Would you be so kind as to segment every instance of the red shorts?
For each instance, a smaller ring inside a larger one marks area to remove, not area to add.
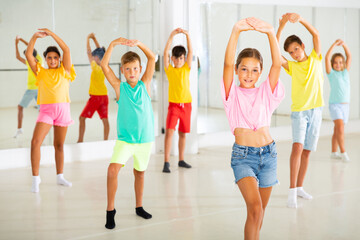
[[[192,108],[191,103],[175,103],[169,102],[168,112],[167,116],[166,125],[166,129],[174,129],[175,131],[175,128],[179,119],[180,119],[179,124],[179,128],[177,129],[181,132],[185,133],[189,133],[190,131],[191,119],[191,112]]]
[[[99,95],[101,96],[94,95],[90,95],[90,97],[87,103],[80,116],[86,118],[92,118],[93,115],[96,110],[101,118],[99,119],[108,118],[108,102],[109,104],[108,96],[106,95]]]

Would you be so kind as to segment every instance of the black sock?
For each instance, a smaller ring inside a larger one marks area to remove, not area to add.
[[[170,166],[169,162],[166,162],[164,163],[163,172],[168,173],[172,172],[170,170]]]
[[[148,219],[152,218],[152,215],[147,212],[142,208],[144,207],[137,207],[136,210],[136,214],[139,216],[145,218],[143,219]]]
[[[191,165],[190,165],[183,160],[181,160],[178,162],[178,166],[180,167],[187,168],[191,168]]]
[[[115,208],[114,210],[110,211],[107,211],[106,218],[106,223],[105,227],[108,229],[112,229],[115,228],[115,219],[114,219],[116,212]]]

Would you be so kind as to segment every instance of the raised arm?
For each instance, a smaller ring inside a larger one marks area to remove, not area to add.
[[[284,14],[279,20],[279,27],[276,36],[278,43],[279,44],[280,44],[280,40],[281,34],[286,24],[289,20],[288,18],[288,14]],[[287,59],[283,56],[281,56],[281,61],[282,67],[283,67],[287,70],[289,70],[288,63]]]
[[[15,40],[16,54],[16,58],[21,62],[24,64],[26,64],[26,60],[25,59],[21,57],[20,52],[19,54],[18,44],[21,38],[18,36],[17,35]]]
[[[256,18],[252,17],[253,18],[247,18],[247,23],[253,27],[256,31],[266,34],[269,40],[270,49],[271,51],[272,63],[269,74],[269,78],[270,84],[272,91],[273,92],[278,82],[280,74],[281,68],[281,55],[279,45],[274,31],[273,26],[266,22]]]
[[[181,30],[182,29],[178,28],[174,30],[173,30],[170,35],[164,49],[164,66],[167,70],[170,64],[170,61],[169,52],[173,39],[173,37],[177,34],[181,32]]]
[[[54,33],[48,29],[44,28],[40,29],[38,30],[40,30],[47,34],[47,36],[51,36],[57,43],[62,50],[63,52],[62,62],[65,69],[65,71],[67,71],[70,75],[72,64],[71,57],[69,48],[61,38]]]
[[[145,45],[141,42],[137,40],[133,40],[135,44],[132,46],[136,46],[140,48],[146,56],[148,61],[147,60],[147,65],[144,73],[142,77],[142,80],[146,86],[148,92],[150,97],[150,84],[154,74],[155,68],[155,54]]]
[[[90,33],[87,37],[87,53],[90,64],[93,59],[91,52],[92,54],[92,52],[90,44],[90,39],[94,39],[93,40],[96,46],[96,48],[100,48],[100,45],[97,40],[94,33]]]
[[[32,37],[29,43],[25,53],[26,58],[31,69],[33,71],[36,76],[37,74],[37,62],[35,57],[33,56],[33,52],[36,40],[38,39],[36,38],[43,38],[47,36],[48,36],[48,34],[44,32],[36,32]]]
[[[343,47],[345,52],[346,58],[346,68],[349,72],[351,64],[352,60],[351,52],[350,51],[348,47],[345,43],[346,42],[342,41],[341,44]]]
[[[191,40],[189,35],[188,31],[182,29],[182,34],[183,32],[186,36],[187,40],[187,44],[188,52],[186,61],[189,67],[190,68],[191,68],[193,56],[193,52]]]
[[[225,54],[224,62],[223,79],[225,90],[226,99],[228,98],[230,90],[234,75],[234,66],[236,50],[236,46],[238,41],[239,36],[242,31],[246,31],[254,29],[254,28],[247,23],[246,19],[241,19],[243,20],[238,21],[233,27],[228,43]]]
[[[326,73],[328,74],[330,73],[332,68],[331,61],[331,55],[334,48],[334,47],[339,45],[340,41],[339,39],[335,41],[330,47],[327,52],[325,56],[325,63]]]
[[[113,49],[116,45],[123,44],[128,40],[124,38],[119,38],[112,41],[106,51],[103,57],[100,65],[106,78],[114,89],[116,94],[116,99],[119,100],[120,94],[120,85],[121,81],[118,79],[109,65],[109,63]]]
[[[321,47],[320,38],[318,30],[314,27],[297,13],[290,13],[289,16],[289,21],[293,23],[299,22],[309,31],[312,36],[314,49],[318,56],[321,54]]]

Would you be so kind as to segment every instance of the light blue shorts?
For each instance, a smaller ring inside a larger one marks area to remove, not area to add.
[[[344,123],[347,123],[349,118],[349,104],[347,103],[343,103],[345,104],[339,103],[341,104],[329,104],[329,109],[331,118],[333,121],[338,119],[342,119]]]
[[[312,151],[315,151],[316,149],[319,136],[322,119],[322,107],[316,108],[298,112],[292,112],[291,115],[292,125],[292,129],[293,143],[300,143],[304,145],[304,149]]]
[[[19,104],[21,107],[26,108],[28,106],[32,99],[35,99],[33,100],[37,101],[38,90],[36,89],[27,89],[24,94]]]
[[[278,183],[277,176],[277,155],[276,146],[275,142],[273,142],[267,146],[261,147],[251,147],[239,145],[234,142],[231,160],[231,166],[233,170],[235,178],[235,183],[236,183],[243,178],[248,177],[254,177],[257,181],[260,188],[265,188],[273,186]]]

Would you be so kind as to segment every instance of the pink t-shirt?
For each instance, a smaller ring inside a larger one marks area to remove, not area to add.
[[[244,128],[251,129],[255,131],[260,128],[266,126],[270,126],[272,113],[279,105],[285,96],[285,91],[280,79],[272,94],[269,77],[257,88],[246,89],[236,86],[234,80],[232,83],[229,94],[228,99],[226,100],[224,84],[222,80],[222,96],[225,110],[233,135],[235,128]]]

